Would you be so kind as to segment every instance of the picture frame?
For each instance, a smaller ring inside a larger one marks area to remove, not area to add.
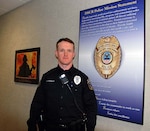
[[[14,81],[16,82],[27,83],[34,84],[38,84],[39,82],[39,69],[40,53],[40,47],[36,47],[38,48],[32,48],[28,49],[18,50],[15,52],[15,66]]]

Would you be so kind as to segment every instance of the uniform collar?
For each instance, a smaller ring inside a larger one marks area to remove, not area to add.
[[[74,74],[74,66],[72,64],[72,67],[68,70],[64,70],[58,65],[57,67],[60,73],[63,73],[71,75]]]

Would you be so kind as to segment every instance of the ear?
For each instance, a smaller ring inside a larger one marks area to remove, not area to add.
[[[56,49],[55,53],[55,57],[58,58],[58,53]]]
[[[74,60],[76,53],[74,51],[73,58]]]

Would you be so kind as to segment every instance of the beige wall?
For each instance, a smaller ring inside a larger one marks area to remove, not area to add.
[[[79,11],[82,10],[93,7],[117,1],[115,0],[63,0],[33,0],[33,1],[5,15],[0,17],[0,75],[1,73],[0,80],[0,131],[27,131],[26,121],[29,115],[29,110],[32,98],[37,87],[37,85],[18,83],[14,83],[14,69],[15,51],[17,50],[37,47],[41,47],[40,66],[40,79],[43,73],[55,66],[56,66],[57,62],[54,56],[55,42],[61,37],[69,37],[78,43],[79,37]],[[146,60],[145,67],[146,71],[145,78],[145,102],[144,113],[144,126],[140,125],[131,123],[108,118],[99,116],[97,122],[96,131],[150,131],[150,116],[149,118],[150,110],[150,74],[150,61],[148,57],[150,56],[150,52],[147,51],[150,49],[150,42],[147,38],[150,37],[150,33],[147,31],[150,27],[149,20],[150,22],[150,11],[147,9],[150,5],[150,1],[146,0],[146,51]],[[74,63],[76,67],[77,65],[78,51],[77,55]],[[76,47],[76,52],[78,49],[78,44]]]

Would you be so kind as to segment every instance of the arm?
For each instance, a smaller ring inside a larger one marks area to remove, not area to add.
[[[28,127],[28,131],[37,131],[37,130],[36,126],[42,110],[44,105],[44,92],[42,86],[42,81],[41,83],[38,87],[36,91],[31,104],[30,113],[30,117],[28,121],[27,122]]]
[[[95,95],[93,88],[90,83],[88,79],[87,80],[85,84],[84,93],[84,98],[85,108],[87,116],[87,124],[86,122],[87,131],[94,131],[96,124],[97,107],[97,103]]]

